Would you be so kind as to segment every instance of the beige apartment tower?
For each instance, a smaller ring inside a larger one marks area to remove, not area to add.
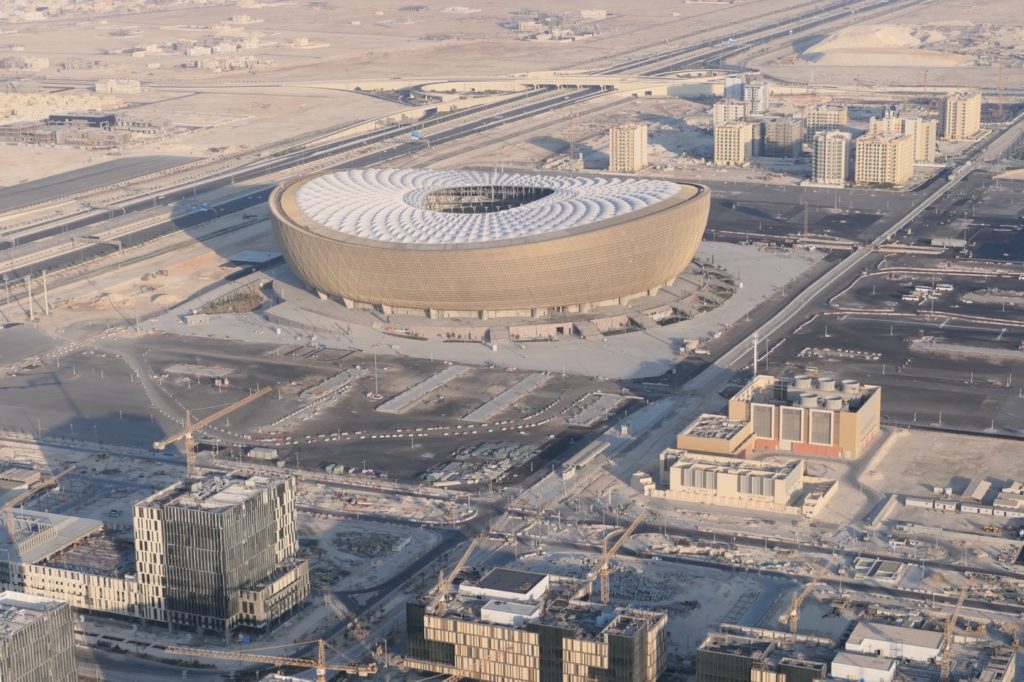
[[[812,136],[816,132],[824,130],[836,130],[848,126],[848,108],[844,105],[820,105],[810,109],[806,115],[807,136]]]
[[[729,99],[724,99],[716,102],[712,108],[713,127],[717,127],[733,121],[745,119],[749,113],[749,106],[747,102],[741,100]]]
[[[914,152],[913,157],[914,163],[930,164],[935,162],[937,121],[933,120],[927,120],[919,118],[905,118],[897,115],[890,109],[883,118],[871,117],[869,124],[869,134],[897,134],[910,135],[912,139]]]
[[[940,112],[940,123],[942,139],[950,141],[961,141],[971,139],[980,130],[982,98],[979,90],[951,92],[946,96],[943,107]]]
[[[733,121],[714,128],[714,164],[719,166],[732,165],[741,165],[749,162],[753,154],[754,138],[754,123],[747,121]]]
[[[648,131],[646,124],[634,123],[611,128],[609,132],[609,171],[617,173],[636,173],[648,166],[648,145],[647,141]]]
[[[764,120],[763,156],[793,158],[800,155],[803,140],[805,136],[805,122],[801,119],[790,116],[772,116]]]
[[[849,177],[849,165],[852,137],[850,133],[837,130],[815,132],[812,145],[811,179],[813,183],[824,185],[837,186],[845,185]]]
[[[896,187],[904,185],[910,180],[913,174],[913,164],[914,146],[912,136],[894,133],[864,134],[856,140],[855,167],[855,183],[867,185],[883,185]]]

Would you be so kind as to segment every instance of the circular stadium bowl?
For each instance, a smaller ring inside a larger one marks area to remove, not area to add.
[[[472,315],[537,315],[538,311],[579,312],[598,305],[615,304],[670,283],[690,262],[701,240],[708,217],[711,196],[705,186],[650,179],[538,173],[497,173],[467,170],[365,169],[328,172],[297,178],[276,188],[270,198],[271,215],[285,258],[295,273],[313,289],[351,305],[370,304],[383,310],[437,316]]]

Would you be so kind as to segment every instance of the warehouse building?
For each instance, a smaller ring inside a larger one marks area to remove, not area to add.
[[[840,651],[835,656],[830,665],[831,674],[834,678],[859,682],[892,682],[896,672],[896,663],[894,659],[871,655],[855,653],[847,651]]]
[[[896,659],[902,659],[920,662],[931,662],[939,657],[945,637],[942,632],[860,621],[857,624],[847,640],[845,647],[847,651]]]
[[[0,595],[0,680],[18,682],[77,682],[78,678],[75,659],[74,624],[72,609],[67,603],[28,594],[4,590]]]
[[[667,617],[664,613],[574,601],[577,581],[554,576],[498,568],[474,584],[462,584],[443,612],[431,613],[424,600],[407,604],[408,655],[404,661],[413,669],[489,682],[655,682],[665,667]]]

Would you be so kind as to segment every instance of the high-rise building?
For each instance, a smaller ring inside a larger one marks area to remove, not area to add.
[[[869,134],[899,134],[910,135],[913,141],[914,163],[934,163],[936,143],[936,121],[917,118],[906,118],[899,116],[895,110],[888,109],[882,118],[872,117],[869,122]]]
[[[910,180],[913,174],[913,159],[914,149],[913,140],[910,135],[892,133],[864,134],[856,140],[855,163],[855,183],[860,184],[902,186]]]
[[[739,99],[725,99],[717,101],[713,106],[712,111],[713,125],[716,127],[730,122],[747,118],[749,111],[748,103]]]
[[[846,105],[819,105],[807,111],[806,116],[807,134],[811,136],[818,131],[827,130],[836,130],[848,126],[848,111]]]
[[[655,682],[666,666],[666,613],[577,601],[573,599],[578,581],[536,573],[496,568],[475,584],[463,583],[442,611],[434,612],[424,600],[407,604],[408,654],[404,662],[413,669],[468,678],[484,682]]]
[[[774,641],[727,633],[715,633],[708,635],[697,651],[696,668],[696,682],[824,682],[828,677],[829,666],[821,651],[807,647],[797,650],[788,650],[784,641]]]
[[[134,505],[134,515],[141,616],[175,625],[227,632],[239,625],[266,627],[287,615],[309,595],[308,565],[295,559],[297,544],[295,522],[295,479],[255,477],[245,479],[211,476],[189,486],[175,484]]]
[[[771,157],[781,157],[792,158],[800,154],[805,133],[805,124],[803,120],[792,116],[773,116],[764,120],[764,132],[763,155]]]
[[[845,184],[849,176],[849,163],[851,151],[851,133],[837,130],[815,132],[812,143],[811,180],[816,184],[840,186]]]
[[[634,123],[611,128],[609,132],[609,171],[619,173],[635,173],[645,168],[648,163],[648,144],[647,139],[648,133],[647,124]]]
[[[976,90],[950,92],[946,97],[943,107],[940,111],[940,124],[942,139],[952,141],[959,141],[971,139],[980,129],[982,98],[980,91]]]
[[[724,80],[724,89],[723,96],[728,99],[742,100],[743,96],[745,80],[743,76],[739,75],[727,75]]]
[[[769,107],[770,86],[767,81],[759,79],[745,83],[743,89],[743,100],[748,103],[750,115],[760,115],[766,113]]]
[[[747,121],[733,121],[714,128],[714,165],[741,165],[750,161],[754,152],[754,123]]]
[[[73,610],[64,602],[18,592],[5,591],[0,594],[0,680],[18,682],[77,682],[78,678],[74,654]]]

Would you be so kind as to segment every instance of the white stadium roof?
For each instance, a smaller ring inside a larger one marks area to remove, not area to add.
[[[586,177],[459,170],[390,169],[365,169],[344,171],[316,176],[301,186],[296,193],[297,206],[306,217],[341,234],[378,241],[402,244],[461,244],[513,239],[552,233],[631,213],[658,203],[682,192],[682,184],[659,180],[585,176]],[[491,212],[455,213],[429,209],[424,206],[427,196],[444,189],[460,187],[480,187],[492,185],[551,189],[551,194],[515,207]]]

